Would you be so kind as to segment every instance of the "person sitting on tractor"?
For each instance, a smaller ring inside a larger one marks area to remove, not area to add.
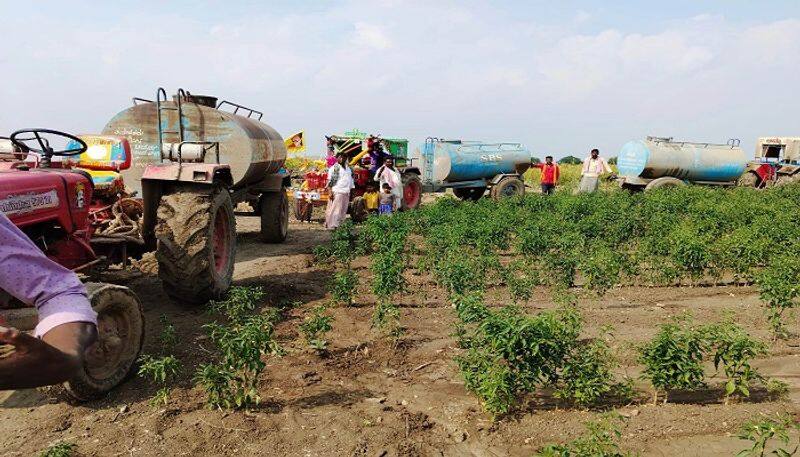
[[[38,247],[0,211],[0,301],[4,300],[2,295],[9,295],[27,304],[35,305],[38,312],[38,322],[34,336],[4,326],[4,322],[0,321],[0,390],[31,388],[62,383],[72,378],[83,369],[84,353],[97,337],[97,316],[90,305],[85,288],[75,273],[48,259]]]
[[[388,184],[395,199],[394,207],[397,209],[401,208],[403,195],[403,186],[401,174],[394,166],[394,159],[391,157],[385,159],[384,164],[376,171],[374,180],[380,183],[382,190],[384,185]]]
[[[377,173],[379,168],[386,163],[384,162],[392,158],[392,156],[386,152],[382,144],[379,140],[375,140],[371,142],[368,152],[370,159],[370,173],[373,174]]]

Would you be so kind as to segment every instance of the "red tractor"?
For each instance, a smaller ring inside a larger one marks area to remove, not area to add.
[[[84,140],[66,133],[45,129],[27,129],[14,132],[8,139],[0,139],[0,210],[14,223],[52,260],[76,272],[86,272],[109,258],[99,254],[99,250],[113,251],[101,238],[93,239],[100,225],[97,218],[104,218],[113,211],[103,198],[103,189],[97,192],[89,170],[106,170],[121,166],[110,161],[92,160],[72,162],[71,158],[84,156],[90,148]],[[87,283],[90,303],[98,314],[98,341],[88,350],[83,373],[66,383],[66,389],[76,398],[86,400],[103,395],[126,378],[138,357],[144,338],[144,319],[140,303],[136,295],[126,287],[99,283]],[[0,289],[0,316],[10,325],[24,331],[32,331],[37,322],[36,311],[15,300]],[[114,150],[124,166],[130,164],[130,149],[125,139],[106,137],[92,139],[98,157],[104,156],[103,152]],[[56,151],[50,142],[69,140],[69,147]]]
[[[351,199],[348,211],[354,222],[363,222],[368,214],[363,197],[369,183],[375,184],[374,173],[385,158],[392,158],[401,174],[403,189],[402,210],[416,209],[421,204],[422,190],[422,183],[420,179],[420,169],[410,165],[407,156],[407,139],[384,138],[355,130],[342,135],[326,136],[328,150],[332,155],[345,154],[352,168],[355,187],[351,193]],[[300,189],[291,193],[295,199],[295,218],[301,221],[311,219],[313,207],[325,205],[329,198],[329,191],[326,187],[327,177],[327,170],[306,172]]]

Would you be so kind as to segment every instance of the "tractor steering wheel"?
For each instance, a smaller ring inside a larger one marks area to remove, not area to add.
[[[55,130],[36,128],[26,129],[18,130],[11,134],[9,138],[13,144],[22,149],[31,152],[40,154],[44,157],[57,156],[72,156],[81,154],[87,150],[87,146],[85,142],[79,138],[73,135]],[[49,145],[49,141],[40,134],[59,136],[77,142],[80,147],[56,151]],[[25,142],[35,140],[37,141],[41,149],[28,146]],[[33,137],[23,138],[17,138],[22,134],[33,134]]]

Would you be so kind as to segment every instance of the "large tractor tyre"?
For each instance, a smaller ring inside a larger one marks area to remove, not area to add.
[[[471,187],[469,188],[454,188],[453,191],[455,196],[460,199],[464,201],[472,201],[476,202],[482,198],[486,191],[486,187],[477,187],[473,188]]]
[[[402,210],[409,210],[418,208],[421,203],[422,197],[422,182],[418,174],[414,173],[407,173],[402,176],[403,189]]]
[[[759,181],[759,177],[756,173],[752,172],[745,172],[737,181],[737,186],[741,187],[745,187],[754,188],[758,187]]]
[[[156,256],[159,267],[159,276],[168,295],[177,301],[193,304],[201,304],[221,297],[231,285],[235,259],[236,244],[235,219],[230,195],[225,188],[216,188],[211,193],[179,192],[163,196],[157,211],[158,222],[156,227],[157,247]]]
[[[800,173],[792,175],[786,174],[779,174],[775,182],[775,186],[783,186],[794,183],[800,181]]]
[[[281,243],[285,241],[288,233],[289,217],[289,203],[286,193],[283,189],[281,192],[276,192],[262,193],[260,199],[260,217],[261,221],[260,230],[260,238],[262,242],[269,243]]]
[[[498,183],[491,188],[490,194],[493,200],[497,201],[504,197],[522,196],[525,192],[525,187],[524,183],[521,179],[514,177],[506,177],[501,179]]]
[[[87,401],[101,397],[126,379],[133,370],[140,353],[144,339],[145,324],[140,301],[130,289],[117,285],[94,283],[88,283],[87,288],[91,305],[98,315],[98,331],[97,340],[86,352],[83,370],[74,378],[64,384],[65,390],[73,397],[81,401]]]
[[[351,218],[354,223],[360,223],[364,222],[367,218],[369,213],[366,207],[366,202],[363,197],[355,197],[351,203],[350,211],[351,215]]]
[[[297,198],[299,199],[295,199],[294,212],[294,216],[297,221],[310,221],[312,217],[314,207],[313,202]]]
[[[647,184],[644,190],[649,191],[660,188],[671,188],[682,187],[686,185],[685,181],[672,177],[662,177],[653,180]]]

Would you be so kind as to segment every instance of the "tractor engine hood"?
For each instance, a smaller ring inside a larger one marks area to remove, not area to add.
[[[26,170],[13,170],[0,172],[0,210],[20,228],[46,222],[54,222],[61,226],[68,234],[84,227],[92,195],[92,183],[83,173],[68,170],[48,169]]]

